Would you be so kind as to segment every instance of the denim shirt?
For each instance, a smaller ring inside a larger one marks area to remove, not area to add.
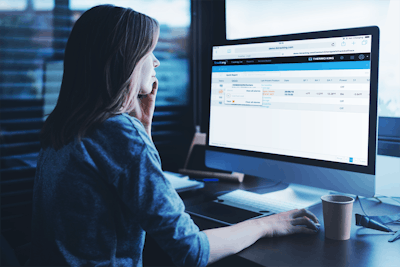
[[[150,234],[169,255],[174,263],[179,266],[206,266],[209,256],[209,245],[207,237],[194,223],[188,214],[184,212],[185,208],[181,199],[164,175],[161,166],[160,156],[140,121],[123,113],[108,119],[79,142],[73,141],[56,151],[52,148],[46,148],[40,152],[34,186],[32,234],[32,251],[29,265],[114,266],[142,266],[142,254],[146,232]]]

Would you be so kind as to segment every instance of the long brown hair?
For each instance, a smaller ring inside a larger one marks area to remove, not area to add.
[[[145,15],[128,8],[117,7],[110,5],[101,5],[92,8],[84,13],[76,22],[70,34],[65,51],[64,60],[64,70],[61,88],[56,107],[51,113],[46,120],[41,133],[41,148],[52,147],[57,150],[73,140],[79,140],[94,127],[105,120],[130,108],[138,93],[138,70],[141,66],[141,59],[153,49],[158,37],[159,25],[157,21]]]

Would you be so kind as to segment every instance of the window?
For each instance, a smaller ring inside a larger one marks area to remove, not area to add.
[[[240,0],[226,0],[226,27],[227,39],[236,39],[263,36],[268,36],[306,32],[377,25],[380,29],[380,53],[379,76],[379,99],[378,112],[379,116],[392,117],[400,117],[400,50],[398,49],[400,40],[400,2],[396,0],[341,1],[321,1],[317,0],[299,1],[293,0],[279,1],[275,0],[269,1],[253,0],[248,3]]]
[[[379,125],[378,133],[379,137],[378,148],[378,154],[400,156],[400,50],[398,49],[400,40],[400,0],[378,0],[348,1],[344,0],[328,1],[310,0],[306,1],[288,0],[283,1],[273,0],[268,1],[258,0],[247,1],[233,0],[225,0],[226,28],[226,39],[236,39],[316,31],[360,27],[377,25],[380,29],[379,96],[378,105]]]
[[[17,161],[30,162],[33,167],[40,147],[38,137],[44,118],[55,108],[62,80],[64,49],[73,25],[83,12],[96,5],[110,3],[119,6],[130,7],[157,19],[160,24],[160,35],[158,44],[154,52],[161,64],[157,71],[159,86],[153,125],[153,139],[159,151],[166,169],[175,170],[182,167],[184,155],[194,130],[190,75],[189,44],[191,17],[191,9],[190,0],[172,0],[168,1],[152,0],[125,1],[79,0],[1,0],[0,5],[0,80],[1,126],[0,137],[9,141],[2,141],[2,152],[7,152],[6,148],[19,147],[10,152],[9,156],[19,155]],[[28,145],[24,140],[31,140]],[[17,163],[6,163],[11,166]]]
[[[28,259],[30,253],[26,249],[31,235],[30,230],[33,184],[35,175],[37,158],[40,148],[39,137],[45,115],[50,113],[56,104],[62,79],[64,50],[73,24],[86,9],[107,2],[92,0],[0,0],[0,147],[1,205],[2,219],[1,229],[2,235],[12,246],[21,265]],[[159,58],[161,65],[157,70],[157,75],[160,82],[152,130],[153,140],[159,152],[165,170],[176,171],[183,166],[185,157],[192,138],[194,129],[190,87],[190,64],[188,55],[191,18],[190,0],[150,1],[146,0],[138,1],[106,1],[116,5],[127,6],[156,18],[160,22],[161,30],[159,41],[154,54]]]
[[[0,134],[1,196],[2,200],[1,205],[2,218],[1,233],[13,248],[21,265],[27,260],[29,251],[25,249],[30,238],[30,228],[32,208],[32,191],[38,152],[40,148],[39,135],[43,122],[43,112],[45,89],[44,77],[46,62],[53,57],[55,50],[53,45],[55,40],[54,35],[55,31],[53,26],[55,22],[53,14],[54,1],[22,0],[1,0],[0,5],[0,110],[1,115],[0,124]]]

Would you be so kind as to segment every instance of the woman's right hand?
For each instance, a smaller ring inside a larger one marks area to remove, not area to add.
[[[158,80],[156,77],[155,80],[152,86],[152,90],[149,94],[145,95],[141,95],[135,100],[137,101],[133,110],[131,111],[130,116],[134,116],[135,117],[142,122],[143,125],[146,131],[150,137],[151,139],[151,129],[152,121],[154,113],[156,97],[158,90]]]
[[[293,210],[257,219],[262,226],[265,227],[264,237],[275,237],[299,233],[313,234],[319,231],[319,227],[315,224],[319,224],[317,217],[309,211],[305,209],[297,210]]]
[[[210,246],[209,264],[219,260],[225,257],[236,253],[248,247],[262,237],[274,237],[298,233],[316,234],[318,227],[314,224],[319,222],[315,215],[304,209],[300,210],[294,210],[256,219],[252,220],[248,220],[231,226],[205,230],[204,232],[207,236]]]

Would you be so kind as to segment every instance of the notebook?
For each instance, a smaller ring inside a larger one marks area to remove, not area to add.
[[[174,188],[178,193],[191,190],[199,189],[204,187],[204,183],[202,182],[197,181],[193,180],[189,180],[188,176],[166,171],[164,171],[165,176],[170,182]]]

